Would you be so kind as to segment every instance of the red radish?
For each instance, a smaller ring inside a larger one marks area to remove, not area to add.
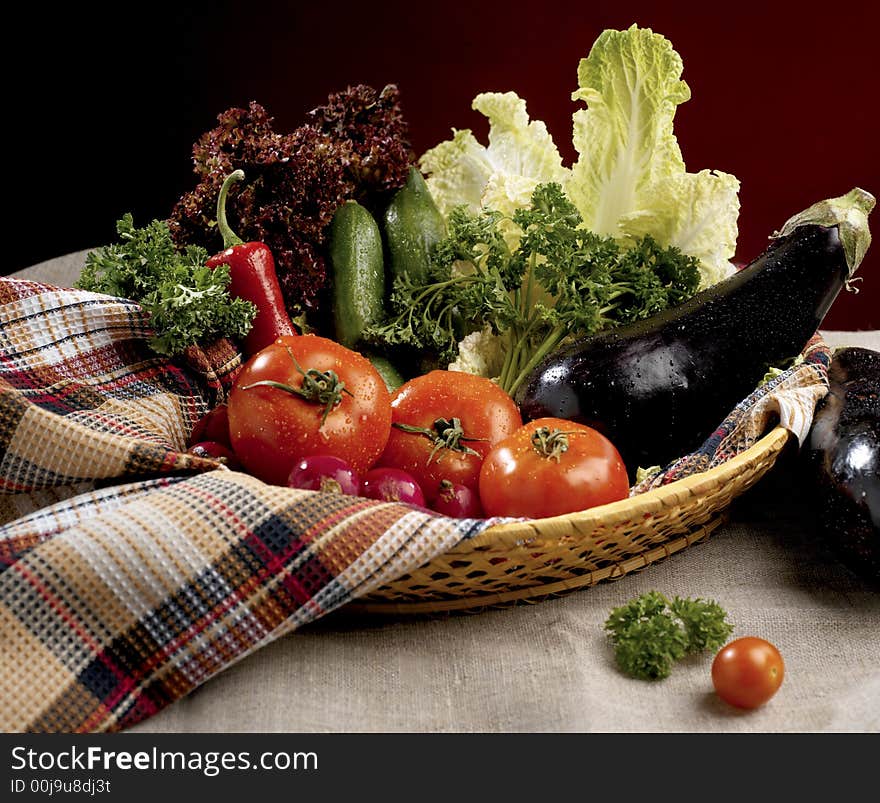
[[[364,476],[361,491],[362,496],[383,501],[400,502],[418,506],[425,507],[425,498],[421,487],[412,475],[400,469],[388,467],[380,467],[369,470]]]
[[[187,452],[195,456],[214,460],[222,463],[232,470],[239,470],[241,467],[240,462],[230,448],[225,444],[214,441],[201,441],[190,446]]]
[[[220,404],[201,417],[194,426],[189,438],[189,446],[206,441],[219,443],[231,447],[229,432],[228,409],[226,404]]]
[[[456,518],[482,518],[484,514],[478,493],[475,489],[461,484],[456,484],[444,479],[440,484],[440,489],[438,494],[431,504],[432,509],[445,515]]]
[[[347,461],[332,455],[311,455],[300,460],[291,471],[287,483],[288,487],[331,493],[351,495],[359,495],[361,488],[361,481],[358,474]]]

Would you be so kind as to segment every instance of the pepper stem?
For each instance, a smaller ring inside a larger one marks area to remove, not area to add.
[[[230,187],[235,183],[244,179],[245,175],[241,169],[237,169],[226,177],[221,187],[217,203],[217,223],[218,229],[223,239],[224,248],[229,248],[244,242],[229,226],[226,214],[226,200]]]

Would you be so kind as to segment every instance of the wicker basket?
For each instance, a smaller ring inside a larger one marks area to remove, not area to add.
[[[353,610],[368,613],[431,613],[492,607],[547,597],[624,576],[707,538],[724,520],[725,511],[733,500],[755,484],[773,465],[789,439],[789,431],[777,426],[743,453],[714,468],[624,500],[573,514],[550,518],[498,524],[349,606]]]

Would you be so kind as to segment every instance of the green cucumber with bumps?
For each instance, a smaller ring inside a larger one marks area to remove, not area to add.
[[[337,210],[330,225],[329,238],[329,254],[332,276],[334,338],[345,347],[353,348],[358,344],[367,328],[380,322],[384,318],[385,276],[382,237],[378,225],[370,212],[356,201],[346,201]]]
[[[370,362],[385,382],[386,386],[390,393],[394,393],[404,382],[404,378],[397,368],[387,357],[369,350],[365,350],[361,352]]]
[[[405,185],[395,193],[384,214],[384,228],[388,249],[390,274],[392,278],[406,275],[415,285],[428,282],[431,251],[435,245],[447,236],[445,220],[435,203],[418,168],[412,165]]]

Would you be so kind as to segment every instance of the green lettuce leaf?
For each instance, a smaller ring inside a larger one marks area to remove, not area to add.
[[[420,168],[427,177],[427,184],[431,195],[441,212],[447,217],[455,206],[464,205],[473,211],[480,209],[483,193],[487,182],[492,173],[492,167],[486,148],[477,140],[469,129],[454,131],[453,139],[443,142],[426,152],[419,161]]]
[[[529,120],[525,101],[512,92],[500,93],[489,92],[478,95],[471,106],[489,118],[489,146],[482,145],[469,129],[454,131],[453,138],[434,147],[422,156],[419,163],[433,198],[445,216],[456,206],[464,204],[473,212],[484,206],[510,216],[518,208],[528,206],[534,188],[540,183],[553,182],[566,183],[569,172],[562,164],[562,159],[544,123]]]
[[[739,182],[734,176],[718,171],[703,170],[697,173],[681,173],[659,181],[652,185],[653,205],[621,217],[620,228],[622,233],[635,239],[648,234],[664,246],[675,246],[683,252],[700,260],[701,288],[705,288],[727,277],[735,270],[730,260],[735,252],[738,233],[737,220],[739,208],[738,194]]]
[[[701,286],[707,286],[734,271],[730,261],[734,254],[739,210],[737,179],[729,174],[705,170],[695,174],[688,174],[672,127],[677,106],[690,98],[690,89],[682,79],[682,59],[665,37],[634,25],[625,31],[605,30],[595,42],[587,58],[581,60],[578,71],[579,88],[572,99],[585,101],[588,108],[575,111],[573,142],[579,155],[565,190],[583,217],[585,226],[598,234],[624,239],[650,234],[664,247],[672,245],[701,260]]]

